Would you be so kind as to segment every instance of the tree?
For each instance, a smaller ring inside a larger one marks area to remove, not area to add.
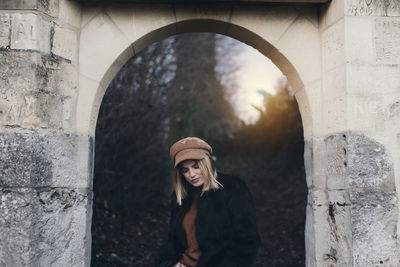
[[[168,157],[166,143],[168,132],[168,118],[166,102],[166,92],[174,76],[175,69],[172,44],[174,39],[170,38],[152,45],[128,61],[113,80],[105,94],[100,111],[96,131],[96,148],[94,182],[95,201],[106,201],[111,208],[117,209],[120,213],[128,216],[138,212],[142,208],[148,208],[158,203],[157,198],[164,193],[168,187]]]
[[[225,87],[218,81],[215,69],[216,64],[215,51],[215,35],[210,33],[204,33],[200,34],[185,34],[178,36],[174,46],[176,56],[177,68],[175,78],[170,89],[167,94],[168,109],[170,116],[170,130],[169,135],[171,143],[183,137],[190,136],[197,136],[215,144],[228,137],[232,137],[238,122],[231,105],[225,96]]]

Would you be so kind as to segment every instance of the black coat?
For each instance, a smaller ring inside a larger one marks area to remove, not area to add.
[[[218,180],[224,187],[217,190],[210,190],[206,192],[198,199],[196,220],[195,218],[196,236],[202,254],[197,263],[197,267],[244,267],[253,265],[260,243],[260,239],[257,226],[254,206],[251,194],[248,188],[244,182],[238,178],[218,173]],[[171,208],[170,230],[168,238],[168,242],[158,249],[156,256],[156,266],[163,267],[170,267],[177,263],[180,259],[187,246],[186,236],[182,226],[183,217],[192,205],[192,199],[190,195],[183,199],[181,207],[177,203],[175,193],[172,193]]]

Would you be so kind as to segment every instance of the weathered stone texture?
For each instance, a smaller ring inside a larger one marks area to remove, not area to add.
[[[352,259],[352,253],[351,249],[352,245],[351,223],[351,209],[347,191],[340,190],[327,191],[315,189],[309,191],[307,210],[306,235],[306,239],[308,239],[307,248],[307,266],[330,266],[330,264],[337,266],[348,266]]]
[[[323,138],[313,138],[310,140],[305,140],[305,147],[304,151],[305,167],[307,183],[309,188],[316,189],[314,188],[321,189],[326,189],[326,162],[327,162],[325,153],[326,147],[325,143]]]
[[[351,208],[351,212],[353,243],[353,262],[354,266],[400,266],[400,248],[397,237],[398,207],[398,201],[396,193],[374,192],[350,192]]]
[[[59,0],[1,0],[0,3],[0,9],[4,9],[6,10],[10,9],[15,10],[36,10],[42,12],[51,16],[56,17],[58,13],[59,4]]]
[[[0,124],[10,126],[24,126],[47,127],[59,129],[61,128],[69,130],[72,126],[72,111],[76,98],[78,83],[78,73],[76,68],[67,61],[34,52],[29,52],[23,51],[15,52],[0,51]]]
[[[345,53],[345,30],[344,32],[345,24],[343,19],[330,27],[321,34],[322,58],[322,66],[323,72],[326,72],[345,63],[346,62]]]
[[[60,0],[59,3],[59,9],[58,20],[64,23],[66,23],[74,27],[78,28],[80,27],[81,17],[81,8],[79,3],[74,1],[66,0]]]
[[[90,223],[88,219],[91,214],[91,195],[84,190],[55,188],[51,189],[6,189],[2,188],[0,194],[0,266],[84,266],[88,266],[87,250],[91,248],[85,245],[86,239],[90,238]]]
[[[10,126],[26,126],[43,127],[47,128],[49,127],[58,129],[62,128],[63,104],[63,100],[61,96],[53,95],[39,92],[22,94],[10,91],[4,92],[6,93],[0,92],[0,124]]]
[[[45,21],[42,17],[35,14],[18,14],[16,13],[12,15],[11,49],[37,50],[46,53],[50,53],[50,34],[52,26],[50,22]]]
[[[305,154],[305,167],[308,178],[309,194],[307,212],[306,232],[307,246],[307,266],[372,266],[400,266],[400,247],[397,240],[398,200],[395,186],[394,169],[392,159],[383,145],[360,133],[352,132],[345,132],[328,136],[324,138],[316,138],[306,141]]]
[[[54,54],[70,60],[75,63],[77,59],[78,43],[78,33],[72,30],[55,26],[54,29],[54,33],[52,51]]]
[[[323,139],[319,138],[314,138],[306,143],[305,149],[306,169],[306,173],[313,179],[309,182],[309,186],[332,190],[346,189],[357,190],[361,189],[380,190],[391,192],[395,190],[393,162],[387,153],[383,145],[361,134],[349,132],[327,136]],[[326,178],[326,188],[324,182]]]
[[[12,130],[0,132],[0,152],[0,160],[2,167],[0,170],[0,187],[44,187],[48,186],[55,187],[80,187],[85,188],[91,186],[89,180],[91,176],[92,164],[93,142],[91,137],[66,134],[54,131],[38,130],[25,130],[13,131]]]
[[[364,188],[386,192],[391,192],[395,191],[395,184],[393,164],[386,151],[383,145],[365,136],[350,134],[347,138],[348,142],[347,165],[347,175],[351,189]]]
[[[374,21],[374,27],[375,25],[374,33],[375,33],[374,37],[376,56],[376,62],[386,64],[400,64],[400,17],[398,18],[376,18]],[[400,0],[399,2],[399,8],[400,6]]]
[[[346,10],[346,14],[350,15],[359,16],[400,16],[400,1],[396,0],[345,0]]]
[[[35,52],[13,51],[0,51],[0,91],[20,91],[24,92],[29,91],[35,91],[46,92],[66,96],[74,96],[76,93],[78,85],[78,72],[76,68],[64,60]]]
[[[346,134],[337,134],[325,138],[324,140],[326,147],[325,154],[326,152],[326,165],[327,185],[328,189],[344,189],[348,187],[348,183],[346,175],[346,156],[347,152],[346,150],[347,142],[347,138]]]
[[[10,18],[9,14],[0,14],[0,48],[6,48],[10,46],[10,30],[11,32],[10,25]]]

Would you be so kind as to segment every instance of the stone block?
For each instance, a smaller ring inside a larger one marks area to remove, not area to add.
[[[319,13],[318,15],[319,10],[320,9],[314,6],[303,5],[299,5],[295,7],[298,11],[314,25],[314,27],[318,29],[319,27]]]
[[[83,5],[81,11],[81,23],[80,28],[82,29],[86,24],[90,22],[91,18],[92,19],[100,13],[101,13],[103,9],[102,6],[96,5]]]
[[[384,111],[384,107],[382,101],[382,96],[379,94],[348,94],[347,98],[349,110],[348,119],[349,130],[356,131],[366,131],[381,132],[385,131]]]
[[[324,73],[322,79],[322,86],[323,96],[324,100],[334,99],[336,98],[345,96],[347,92],[346,79],[347,79],[346,74],[346,65],[341,65],[331,70]],[[349,77],[352,79],[357,79],[354,77]]]
[[[345,0],[345,10],[347,15],[358,16],[400,16],[400,4],[398,0]]]
[[[33,190],[29,189],[6,189],[0,188],[0,237],[2,241],[0,244],[0,266],[29,266],[33,247],[30,247],[31,236],[30,232],[31,226],[31,221],[30,219],[32,215],[31,205],[31,201],[34,196]]]
[[[100,82],[111,67],[116,64],[122,66],[128,59],[134,55],[133,49],[131,43],[121,31],[110,19],[106,14],[103,13],[98,15],[94,18],[81,30],[79,55],[80,71],[83,75]]]
[[[323,127],[321,127],[324,134],[329,134],[333,132],[341,132],[346,131],[348,126],[347,109],[348,109],[347,102],[347,97],[345,96],[332,99],[323,101],[322,105],[323,107],[322,111],[323,121],[324,122]]]
[[[383,112],[382,116],[384,117],[385,127],[387,130],[396,134],[399,132],[400,126],[400,91],[399,93],[389,94],[391,95],[386,95],[382,97],[383,108]]]
[[[338,1],[331,1],[322,5],[321,4],[320,19],[320,26],[321,30],[325,30],[328,27],[334,24],[339,20],[344,17],[345,12],[344,7],[344,0],[340,0]]]
[[[322,89],[322,83],[321,79],[305,84],[304,87],[305,91],[307,92],[308,100],[310,107],[312,119],[312,130],[313,136],[320,136],[323,123],[322,116],[322,102],[323,104],[322,97],[323,96]]]
[[[325,138],[324,141],[326,148],[325,152],[326,160],[326,169],[325,169],[327,184],[327,188],[333,190],[348,189],[348,183],[346,175],[347,161],[347,138],[348,138],[347,134],[334,134],[336,135],[331,135]]]
[[[302,122],[303,128],[303,134],[305,138],[310,137],[312,134],[312,116],[309,101],[306,90],[302,89],[304,90],[300,90],[295,93],[297,103],[298,103],[299,108],[301,115]]]
[[[353,242],[353,260],[354,266],[398,266],[400,262],[399,245],[397,235],[398,213],[398,200],[395,192],[391,193],[387,192],[371,192],[366,191],[362,192],[350,192],[351,208],[351,219]]]
[[[319,30],[307,19],[303,16],[299,16],[290,26],[280,38],[277,42],[276,45],[279,49],[288,59],[294,66],[298,73],[304,83],[308,83],[317,80],[321,78],[321,42]]]
[[[241,6],[237,7],[234,7],[230,23],[237,26],[250,30],[257,35],[262,37],[266,41],[275,46],[277,42],[280,38],[299,15],[299,11],[298,11],[292,7],[273,6],[265,7],[252,7]],[[228,36],[232,34],[230,30],[228,30]]]
[[[90,260],[90,249],[85,240],[90,239],[91,195],[86,190],[61,188],[45,189],[8,189],[0,188],[0,240],[0,266],[89,266]]]
[[[9,126],[37,127],[61,129],[62,125],[62,116],[63,108],[61,96],[53,95],[46,93],[39,92],[24,94],[7,91],[4,93],[0,93],[0,125]]]
[[[181,33],[197,31],[210,31],[210,29],[214,32],[224,34],[226,34],[228,30],[228,23],[230,18],[231,8],[229,5],[215,5],[217,4],[209,5],[198,5],[176,5],[175,10],[177,26],[177,32]]]
[[[392,160],[386,151],[385,147],[372,139],[363,135],[353,134],[349,134],[347,138],[348,147],[347,152],[347,174],[350,187],[354,189],[364,188],[370,190],[381,190],[385,192],[395,192],[395,185],[394,172]]]
[[[80,78],[80,88],[79,95],[77,100],[76,115],[76,131],[79,133],[94,136],[95,132],[98,112],[101,104],[101,100],[106,90],[101,84],[101,83],[93,80],[81,75]]]
[[[36,50],[45,53],[50,53],[50,36],[51,26],[50,22],[43,20],[42,17],[35,14],[18,14],[16,13],[12,15],[11,49]]]
[[[66,61],[35,52],[19,51],[0,51],[0,69],[2,70],[0,73],[0,93],[33,92],[45,92],[57,95],[69,96],[73,96],[77,93],[78,81],[78,73],[77,69]]]
[[[168,4],[136,4],[130,8],[114,6],[106,8],[106,12],[115,24],[124,34],[133,45],[135,53],[137,53],[150,44],[168,37],[172,35],[176,34],[176,20],[172,6]]]
[[[400,17],[395,17],[393,18],[375,18],[374,23],[374,37],[375,51],[376,63],[383,64],[400,64]],[[399,8],[400,10],[400,3]]]
[[[93,167],[92,163],[93,155],[93,139],[86,136],[82,136],[66,134],[54,131],[39,130],[22,130],[14,131],[8,130],[0,133],[0,146],[1,150],[0,159],[3,165],[0,171],[0,187],[73,187],[85,188],[90,186],[91,172]]]
[[[392,160],[386,151],[385,147],[372,139],[358,133],[350,132],[344,132],[325,137],[323,141],[325,146],[325,151],[322,144],[319,145],[322,147],[321,167],[325,162],[325,167],[320,169],[320,173],[325,173],[327,177],[327,188],[330,190],[341,190],[345,189],[356,190],[383,190],[386,192],[393,192],[395,188],[394,170]],[[315,151],[317,142],[313,140]],[[314,155],[314,164],[317,157],[317,155]]]
[[[349,199],[346,191],[337,191],[311,190],[309,193],[309,198],[307,207],[306,234],[307,245],[306,249],[307,253],[307,264],[311,266],[349,266],[348,263],[352,261],[351,246],[351,217]]]
[[[52,51],[54,54],[64,58],[70,60],[74,63],[76,63],[77,58],[78,42],[78,35],[75,31],[57,26],[55,26],[54,31]]]
[[[11,22],[10,15],[8,14],[0,14],[0,48],[5,48],[10,47],[10,34],[11,30],[10,25],[11,27]]]
[[[381,64],[377,65],[350,63],[346,64],[347,88],[348,92],[354,94],[360,94],[364,95],[371,94],[383,94],[397,92],[400,87],[400,67],[392,65],[385,65]]]
[[[2,0],[0,3],[0,11],[1,9],[10,10],[36,10],[44,13],[48,15],[53,17],[57,17],[59,4],[59,0]]]
[[[373,31],[373,19],[366,17],[345,17],[344,22],[345,20],[346,56],[346,62],[353,62],[359,64],[375,64],[375,53]]]
[[[351,211],[351,206],[348,193],[344,190],[334,190],[332,191],[328,191],[328,202],[327,209],[328,213],[329,235],[328,244],[329,242],[329,251],[324,254],[323,258],[328,262],[335,263],[340,266],[352,261],[352,243],[351,220],[352,216]]]
[[[304,155],[306,172],[307,176],[307,181],[309,184],[309,188],[319,189],[326,190],[326,167],[327,163],[326,156],[326,147],[323,138],[313,137],[308,139],[305,145],[305,150]]]
[[[74,126],[75,121],[74,114],[75,110],[74,109],[76,106],[76,98],[78,97],[66,97],[62,99],[63,109],[63,113],[62,117],[63,119],[62,124],[62,128],[65,130],[73,130],[75,125]]]
[[[336,67],[344,64],[346,59],[345,56],[345,32],[344,19],[341,19],[321,33],[321,37],[322,49],[322,69],[324,73]]]
[[[310,188],[312,187],[312,183],[314,170],[313,162],[314,158],[313,153],[313,147],[312,138],[308,139],[305,139],[304,154],[304,162],[306,177],[307,187]]]
[[[80,28],[81,18],[81,8],[79,3],[73,1],[65,0],[59,0],[59,11],[58,20],[62,22],[70,25],[76,28]]]

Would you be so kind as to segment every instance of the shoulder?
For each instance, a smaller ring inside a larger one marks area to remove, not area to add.
[[[231,211],[241,215],[242,211],[246,213],[254,211],[254,204],[252,196],[250,190],[246,184],[243,180],[236,176],[219,173],[217,179],[222,185],[221,195],[224,196],[226,202]]]
[[[243,180],[236,176],[228,174],[226,174],[218,172],[217,181],[223,186],[223,190],[225,190],[231,192],[239,192],[248,191],[248,188],[246,184]]]

